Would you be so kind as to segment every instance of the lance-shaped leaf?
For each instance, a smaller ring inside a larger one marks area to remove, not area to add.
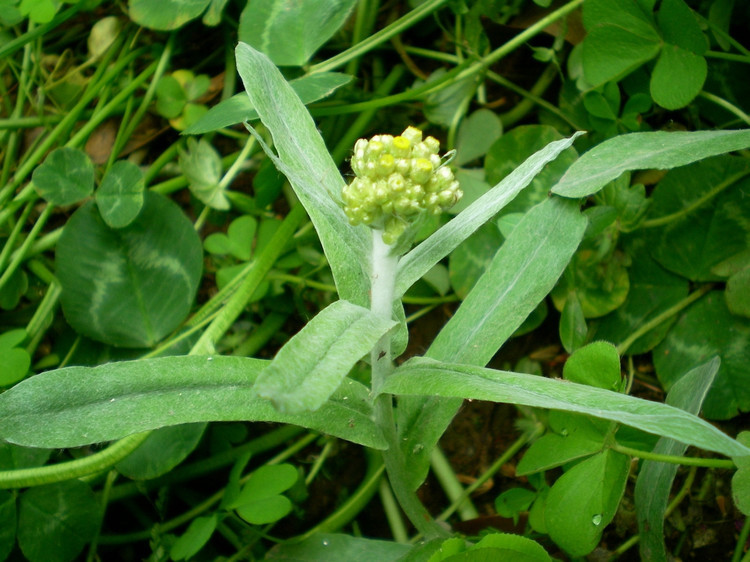
[[[271,61],[264,55],[246,44],[240,42],[236,49],[237,68],[249,97],[261,120],[272,134],[279,157],[269,154],[277,166],[287,177],[314,224],[330,264],[340,297],[356,304],[367,305],[369,281],[365,267],[368,262],[370,239],[368,229],[351,227],[339,203],[344,181],[329,153],[309,113],[294,91]]]
[[[645,460],[636,480],[635,493],[635,501],[640,537],[640,551],[642,560],[667,560],[664,538],[664,519],[671,488],[678,469],[679,465]],[[667,396],[666,403],[696,415],[699,413],[704,400],[719,370],[720,362],[719,357],[714,358],[688,372],[672,386]],[[663,437],[656,445],[653,452],[658,454],[680,456],[685,453],[688,445]]]
[[[603,142],[582,155],[568,170],[558,183],[553,187],[552,192],[566,197],[579,198],[593,194],[626,171],[651,168],[660,169],[669,169],[684,165],[712,156],[743,149],[750,146],[750,130],[727,131],[665,132],[643,132],[621,135]]]
[[[27,379],[0,395],[0,439],[25,446],[50,448],[73,447],[121,438],[134,433],[186,423],[212,421],[269,421],[293,424],[323,432],[367,446],[382,449],[387,445],[374,421],[366,387],[352,380],[345,381],[326,404],[314,413],[280,414],[268,401],[258,396],[254,388],[256,377],[270,362],[251,358],[216,356],[176,356],[162,358],[112,363],[96,367],[70,367],[47,372]]]
[[[293,413],[317,410],[325,403],[358,360],[372,349],[379,339],[395,326],[396,322],[379,316],[366,309],[342,300],[334,303],[322,311],[281,348],[271,365],[259,375],[255,388],[259,395],[270,400],[282,413]]]
[[[631,426],[646,432],[670,438],[683,443],[730,456],[749,455],[750,450],[700,418],[673,406],[641,399],[590,386],[521,373],[501,371],[480,367],[440,362],[424,358],[415,358],[402,365],[386,381],[383,392],[399,395],[420,395],[463,398],[507,403],[581,413]]]
[[[241,123],[258,119],[258,115],[247,93],[243,92],[221,101],[210,109],[206,114],[186,129],[183,134],[198,135]],[[326,97],[331,94],[337,89],[351,81],[353,77],[342,73],[330,72],[302,76],[289,82],[291,86],[305,105]]]
[[[435,359],[484,366],[552,289],[578,246],[583,235],[587,221],[580,213],[577,203],[558,198],[551,198],[532,208],[521,220],[498,251],[490,265],[451,319],[443,328],[427,352],[427,356]],[[459,408],[461,401],[435,397],[420,397],[399,398],[398,418],[401,445],[411,464],[412,485],[416,488],[426,476],[431,451]]]

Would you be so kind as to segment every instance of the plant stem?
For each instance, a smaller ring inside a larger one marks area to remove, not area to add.
[[[666,215],[643,222],[640,228],[651,228],[663,226],[686,217],[726,189],[749,175],[749,171],[742,171],[726,178],[716,186],[706,192],[700,197],[691,202],[677,212]]]
[[[386,515],[393,538],[396,543],[408,544],[408,535],[398,504],[386,479],[381,479],[379,490],[381,502]]]
[[[303,205],[299,204],[293,207],[276,232],[269,243],[253,263],[253,267],[238,289],[229,299],[224,307],[202,335],[191,351],[193,355],[210,354],[215,352],[215,344],[241,314],[250,298],[284,249],[287,241],[291,238],[299,224],[306,215]]]
[[[386,27],[371,35],[359,43],[331,58],[318,64],[312,65],[309,69],[310,74],[332,70],[339,67],[371,50],[400,32],[406,30],[444,4],[447,0],[428,0]]]
[[[393,409],[392,395],[378,395],[387,377],[393,370],[391,355],[390,334],[386,334],[374,347],[371,353],[372,391],[375,396],[375,413],[377,421],[383,432],[389,448],[382,453],[392,489],[400,505],[413,525],[427,540],[447,535],[446,531],[436,523],[409,485],[407,463],[399,444]],[[391,247],[382,240],[383,231],[372,229],[371,280],[371,311],[377,315],[390,320],[392,316],[395,280],[398,261],[398,257],[390,253]]]
[[[479,517],[479,513],[466,493],[464,488],[458,480],[452,467],[439,446],[437,446],[431,451],[430,461],[433,473],[435,475],[452,504],[459,513],[459,517],[463,521],[474,519]],[[446,520],[442,515],[437,518],[440,520]]]
[[[150,432],[144,432],[126,437],[114,443],[98,453],[75,460],[53,465],[34,468],[0,471],[0,489],[19,488],[49,484],[77,478],[106,470],[127,456],[146,440]]]
[[[371,275],[371,311],[380,317],[391,320],[392,318],[395,278],[398,262],[398,256],[390,255],[391,247],[382,240],[383,231],[373,229],[372,234]],[[372,390],[374,395],[378,395],[385,380],[392,370],[392,364],[390,340],[390,334],[386,334],[378,342],[371,352],[372,378]]]
[[[713,288],[713,284],[708,284],[701,287],[671,307],[642,325],[625,340],[617,346],[617,351],[620,356],[624,355],[632,344],[638,339],[667,320],[679,313],[682,310],[703,296]]]
[[[611,449],[620,453],[646,460],[689,466],[696,466],[714,468],[718,468],[735,469],[735,464],[730,460],[701,458],[658,454],[652,452],[640,450],[624,446],[617,443],[610,444]]]
[[[308,530],[303,534],[288,540],[295,543],[304,540],[317,533],[323,533],[336,532],[348,523],[362,511],[377,491],[385,469],[382,459],[377,452],[367,450],[368,458],[367,471],[362,481],[357,489],[347,497],[346,501],[333,513],[314,527]]]
[[[743,557],[744,546],[750,535],[750,517],[746,517],[743,525],[738,537],[737,544],[732,558],[732,562],[738,562],[747,560],[750,555],[750,551]]]

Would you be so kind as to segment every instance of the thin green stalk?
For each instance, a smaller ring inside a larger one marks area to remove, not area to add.
[[[702,55],[705,56],[703,57],[738,62],[746,64],[750,64],[750,58],[746,55],[740,55],[732,53],[728,53],[717,51],[708,51]]]
[[[462,495],[454,499],[449,507],[440,514],[437,518],[438,521],[445,521],[454,513],[465,499],[487,481],[507,463],[526,445],[541,435],[544,431],[543,425],[539,424],[532,431],[523,433],[491,466],[470,485],[464,489]]]
[[[750,125],[750,116],[735,105],[726,100],[709,92],[702,91],[698,95],[703,98],[712,102],[733,114],[747,125]]]
[[[422,98],[422,97],[438,91],[481,72],[507,55],[541,32],[547,27],[556,21],[568,15],[582,4],[584,0],[573,0],[546,16],[482,59],[477,61],[466,60],[437,79],[401,93],[364,102],[326,107],[315,108],[311,113],[315,116],[335,115],[344,112],[353,113],[377,107],[385,107]]]
[[[30,340],[26,347],[27,352],[32,356],[44,335],[47,328],[52,324],[54,317],[54,311],[58,304],[62,291],[61,285],[55,280],[49,285],[43,298],[37,307],[35,313],[29,321],[26,328],[27,333]]]
[[[427,0],[413,10],[387,26],[346,50],[323,62],[310,66],[309,74],[329,71],[333,70],[362,55],[388,40],[392,37],[408,29],[447,2],[447,0]]]
[[[302,541],[318,533],[336,532],[355,518],[368,504],[378,489],[379,483],[382,479],[385,469],[382,459],[377,452],[367,450],[367,471],[358,488],[352,492],[338,509],[321,522],[301,535],[295,537],[287,541],[294,543]]]
[[[380,480],[379,493],[381,501],[392,536],[395,542],[408,545],[409,541],[408,533],[401,514],[401,511],[390,487],[387,480],[383,478]]]
[[[145,432],[126,437],[110,445],[104,450],[82,458],[57,464],[34,468],[0,471],[0,489],[21,488],[49,484],[74,479],[106,470],[130,454],[145,441],[150,432]]]
[[[624,446],[615,442],[609,445],[612,450],[627,455],[645,460],[688,466],[734,469],[736,465],[730,460],[701,458],[659,454]]]
[[[293,235],[295,230],[306,215],[303,205],[298,204],[293,207],[271,239],[269,243],[255,260],[252,269],[237,290],[230,298],[224,307],[198,340],[191,353],[198,354],[211,354],[215,352],[215,344],[218,340],[235,321],[243,311],[248,301],[280,255],[287,242]]]
[[[479,513],[471,501],[469,494],[466,494],[463,486],[458,480],[452,467],[439,446],[437,446],[431,451],[430,461],[433,473],[439,481],[449,500],[456,505],[456,509],[459,513],[459,517],[463,521],[474,519],[479,517]],[[438,519],[443,520],[441,515]]]
[[[212,456],[187,464],[182,465],[160,477],[151,480],[140,482],[127,482],[114,487],[110,494],[110,502],[118,501],[169,485],[172,485],[202,477],[234,463],[245,454],[258,455],[275,448],[296,437],[305,430],[299,426],[283,425],[278,428],[270,431],[253,440],[228,450],[223,451]]]
[[[219,503],[226,492],[226,487],[218,491],[191,509],[168,521],[158,524],[160,532],[165,533],[173,530],[208,511],[215,504]],[[119,544],[147,540],[152,537],[152,529],[147,529],[139,532],[119,535],[103,535],[100,539],[100,544]],[[302,449],[307,446],[318,438],[318,434],[309,434],[264,464],[269,465],[279,464]],[[240,484],[244,484],[253,473],[249,473],[240,480]]]
[[[72,17],[83,7],[83,2],[78,2],[55,16],[52,20],[38,27],[31,29],[19,37],[0,46],[0,60],[4,59],[25,45],[46,34],[51,30],[57,27]]]
[[[276,335],[283,326],[287,319],[287,315],[274,312],[271,312],[264,317],[260,325],[254,329],[247,339],[245,340],[232,351],[231,355],[247,357],[252,357],[262,349],[274,335]]]
[[[16,96],[15,105],[12,112],[10,121],[16,121],[22,116],[25,105],[29,96],[29,75],[32,64],[31,45],[27,44],[24,49],[20,75],[18,82],[18,88]],[[5,145],[2,169],[0,173],[0,185],[5,185],[10,177],[12,166],[16,164],[15,159],[21,140],[18,129],[15,128],[11,131],[4,130],[0,136],[0,146]],[[2,95],[4,99],[8,100],[9,106],[10,96],[4,84]],[[0,193],[0,201],[4,200],[11,194],[4,194]],[[6,135],[10,137],[7,141],[5,139]]]
[[[636,330],[625,340],[617,346],[617,351],[620,356],[624,355],[632,344],[641,337],[664,322],[675,316],[685,308],[700,298],[707,293],[713,288],[713,284],[708,284],[701,287],[668,309],[661,313],[642,325]]]
[[[744,562],[750,559],[750,550],[743,557],[744,548],[750,534],[750,517],[746,517],[738,537],[734,553],[733,552],[732,562]]]
[[[749,171],[742,171],[728,177],[698,198],[697,198],[681,209],[673,213],[649,220],[645,221],[641,224],[641,228],[653,228],[663,226],[684,218],[730,187],[737,182],[750,175]]]
[[[316,457],[305,479],[305,486],[309,487],[312,483],[321,469],[326,460],[331,454],[335,441],[333,438],[327,438],[322,450]]]
[[[26,225],[26,222],[34,206],[34,204],[30,202],[26,206],[4,243],[2,251],[0,253],[0,271],[4,271],[9,259],[10,259],[18,239]]]
[[[100,498],[101,512],[103,515],[105,512],[109,502],[109,495],[113,485],[119,474],[116,470],[110,470],[107,475]],[[100,559],[97,555],[97,550],[98,540],[101,533],[101,522],[100,522],[92,539],[89,544],[86,562],[95,562]]]
[[[376,19],[379,6],[379,0],[361,0],[357,5],[353,31],[352,34],[352,44],[358,44],[371,35]],[[360,58],[355,58],[350,60],[346,68],[346,73],[353,76],[357,76],[359,71]]]
[[[151,103],[155,95],[158,82],[166,70],[171,59],[176,33],[171,33],[168,38],[154,71],[153,76],[136,112],[128,122],[126,126],[120,128],[116,139],[112,148],[108,165],[109,166],[114,162],[133,133],[143,118]]]
[[[53,210],[52,205],[47,204],[40,215],[26,238],[19,249],[14,252],[10,262],[0,278],[0,291],[4,287],[26,257],[26,254],[46,222],[51,215]]]
[[[238,156],[231,165],[219,182],[217,189],[221,191],[228,189],[229,187],[236,177],[241,171],[246,161],[250,156],[256,146],[257,141],[252,135],[248,135],[244,145],[240,151]]]

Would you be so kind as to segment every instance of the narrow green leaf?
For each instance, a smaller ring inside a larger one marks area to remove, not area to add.
[[[354,560],[358,562],[395,562],[401,559],[415,547],[390,541],[368,539],[344,534],[316,534],[299,543],[287,542],[278,544],[270,550],[266,557],[270,560],[300,560],[326,562],[350,562]],[[418,560],[426,560],[425,557]]]
[[[632,133],[615,137],[596,146],[581,156],[552,189],[553,193],[572,198],[586,197],[598,191],[625,171],[650,168],[669,169],[688,164],[701,159],[750,147],[750,130],[736,130],[734,131],[654,132]]]
[[[242,92],[222,101],[210,108],[206,114],[186,129],[182,134],[202,134],[241,123],[258,119],[258,115],[246,92]],[[291,86],[305,105],[324,98],[332,94],[335,90],[351,81],[353,77],[344,73],[329,72],[302,76],[289,82]]]
[[[584,133],[577,133],[569,138],[553,142],[527,159],[489,191],[460,213],[447,224],[413,249],[401,259],[398,269],[395,292],[396,297],[400,297],[418,280],[438,262],[496,214],[530,183],[548,162],[552,161],[563,151],[570,146],[577,137]]]
[[[296,415],[280,414],[268,401],[257,396],[254,386],[257,375],[268,365],[267,361],[248,358],[216,356],[178,356],[154,359],[112,363],[96,367],[71,367],[42,373],[26,380],[0,395],[0,438],[10,442],[35,447],[73,447],[121,438],[134,433],[186,423],[213,421],[272,421],[303,426],[374,448],[385,449],[385,440],[372,418],[368,389],[355,381],[346,380],[328,402],[316,412]]]
[[[314,224],[330,264],[340,297],[361,306],[368,306],[369,277],[365,269],[370,251],[371,239],[368,229],[351,227],[339,202],[344,182],[324,143],[309,113],[294,91],[269,59],[248,45],[241,43],[236,48],[237,67],[251,101],[263,123],[271,132],[279,157],[269,154],[277,166],[287,177]]]
[[[530,210],[513,230],[487,269],[452,318],[443,328],[426,354],[435,359],[485,365],[502,345],[518,328],[552,288],[566,266],[583,236],[587,222],[579,212],[577,204],[556,198],[551,198]],[[412,484],[416,488],[426,476],[431,451],[459,408],[461,400],[419,396],[399,398],[398,425],[404,454],[410,459]]]
[[[269,367],[259,375],[256,385],[257,395],[271,400],[276,408],[285,413],[297,413],[305,411],[317,411],[339,386],[356,362],[372,349],[379,339],[395,326],[396,322],[381,317],[362,307],[340,300],[324,309],[282,347]]]
[[[678,441],[730,456],[749,455],[750,450],[700,418],[668,405],[644,400],[598,388],[533,375],[495,370],[475,366],[443,363],[424,358],[418,358],[405,362],[386,382],[382,391],[398,395],[421,395],[486,400],[581,413],[631,426],[649,433],[669,437]]]
[[[484,366],[553,287],[579,244],[586,226],[586,220],[580,213],[577,204],[553,197],[532,208],[522,219],[499,250],[486,272],[478,281],[460,307],[434,340],[426,355],[431,358]]]
[[[672,485],[680,465],[648,461],[644,461],[637,479],[635,489],[635,503],[639,529],[641,559],[657,562],[667,560],[664,538],[664,518]],[[693,369],[672,386],[665,401],[670,405],[695,415],[699,414],[701,406],[719,370],[720,359],[713,359]],[[653,450],[654,453],[679,456],[685,453],[688,445],[666,438],[661,438]]]

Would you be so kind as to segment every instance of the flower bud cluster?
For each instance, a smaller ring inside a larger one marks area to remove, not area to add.
[[[359,139],[356,143],[350,165],[356,176],[350,184],[344,187],[342,194],[345,212],[352,225],[364,224],[383,230],[383,240],[388,244],[394,244],[404,231],[411,220],[424,211],[434,214],[439,214],[454,205],[462,197],[462,192],[451,170],[443,164],[438,154],[439,141],[430,136],[423,139],[421,130],[409,126],[401,135],[394,137],[390,135],[376,135],[369,140]]]

